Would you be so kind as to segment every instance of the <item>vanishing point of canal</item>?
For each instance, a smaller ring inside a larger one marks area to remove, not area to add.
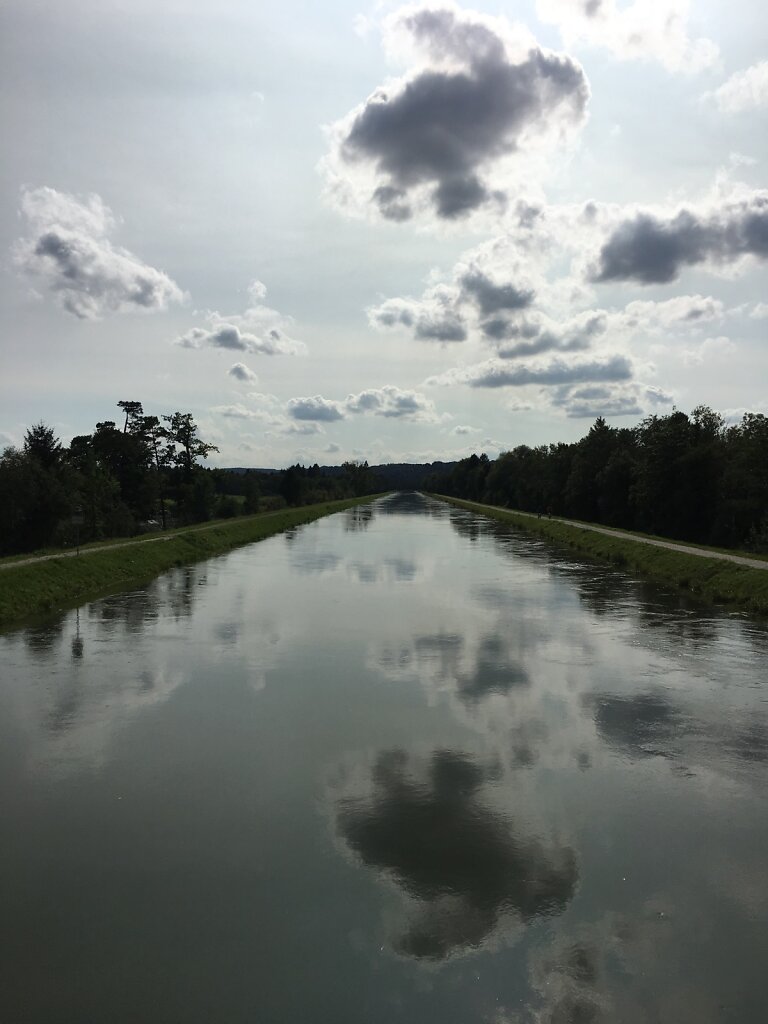
[[[611,569],[583,563],[509,528],[417,495],[395,495],[159,578],[150,584],[0,637],[0,1019],[9,1024],[545,1024],[711,1024],[762,1024],[768,1017],[768,629],[744,617],[704,608]]]

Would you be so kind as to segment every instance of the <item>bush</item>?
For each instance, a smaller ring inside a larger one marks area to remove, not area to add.
[[[233,518],[241,514],[241,505],[235,496],[229,495],[224,495],[219,500],[215,513],[216,517],[226,519]]]
[[[281,495],[266,495],[261,498],[260,503],[260,511],[265,512],[278,511],[286,508],[287,504],[285,498]]]

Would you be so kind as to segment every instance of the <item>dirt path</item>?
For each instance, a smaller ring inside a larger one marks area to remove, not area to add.
[[[0,571],[51,560],[89,555],[105,551],[110,551],[142,544],[161,542],[169,540],[180,535],[209,530],[221,526],[222,521],[195,527],[189,527],[138,540],[119,541],[113,544],[106,544],[96,547],[85,547],[78,550],[61,551],[57,553],[32,557],[5,563],[0,563]],[[264,514],[258,518],[267,519],[279,514],[278,512]]]
[[[754,559],[740,555],[714,551],[693,546],[641,536],[616,529],[610,529],[603,527],[554,517],[550,520],[573,528],[595,532],[608,536],[676,551],[691,555],[729,562],[740,565],[763,570],[768,570],[768,560]],[[538,518],[537,514],[502,508],[498,506],[475,504],[482,508],[496,509],[503,512],[510,512],[531,518]]]

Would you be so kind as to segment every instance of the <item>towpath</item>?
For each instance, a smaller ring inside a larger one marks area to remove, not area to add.
[[[164,542],[180,535],[213,529],[222,525],[220,521],[195,527],[188,527],[170,531],[140,539],[134,539],[96,546],[64,551],[5,562],[0,562],[0,571],[51,560],[64,558],[84,556],[106,551],[110,551],[142,544]],[[279,514],[279,512],[261,514],[258,518],[266,520]]]
[[[558,522],[573,528],[595,532],[608,536],[676,551],[695,556],[724,561],[757,569],[768,570],[768,561],[736,554],[721,552],[686,544],[682,544],[635,534],[617,529],[612,529],[557,517],[551,517],[551,522]],[[508,509],[498,506],[473,503],[478,507],[498,510],[532,518],[539,518],[537,514]]]

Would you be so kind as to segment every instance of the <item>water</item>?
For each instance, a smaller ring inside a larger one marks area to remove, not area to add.
[[[763,1022],[768,1004],[768,631],[747,619],[708,611],[606,568],[579,563],[509,529],[419,497],[399,496],[346,512],[206,563],[172,572],[140,590],[98,601],[47,624],[0,636],[0,1019],[15,1024],[314,1022],[321,1024],[597,1022]]]

